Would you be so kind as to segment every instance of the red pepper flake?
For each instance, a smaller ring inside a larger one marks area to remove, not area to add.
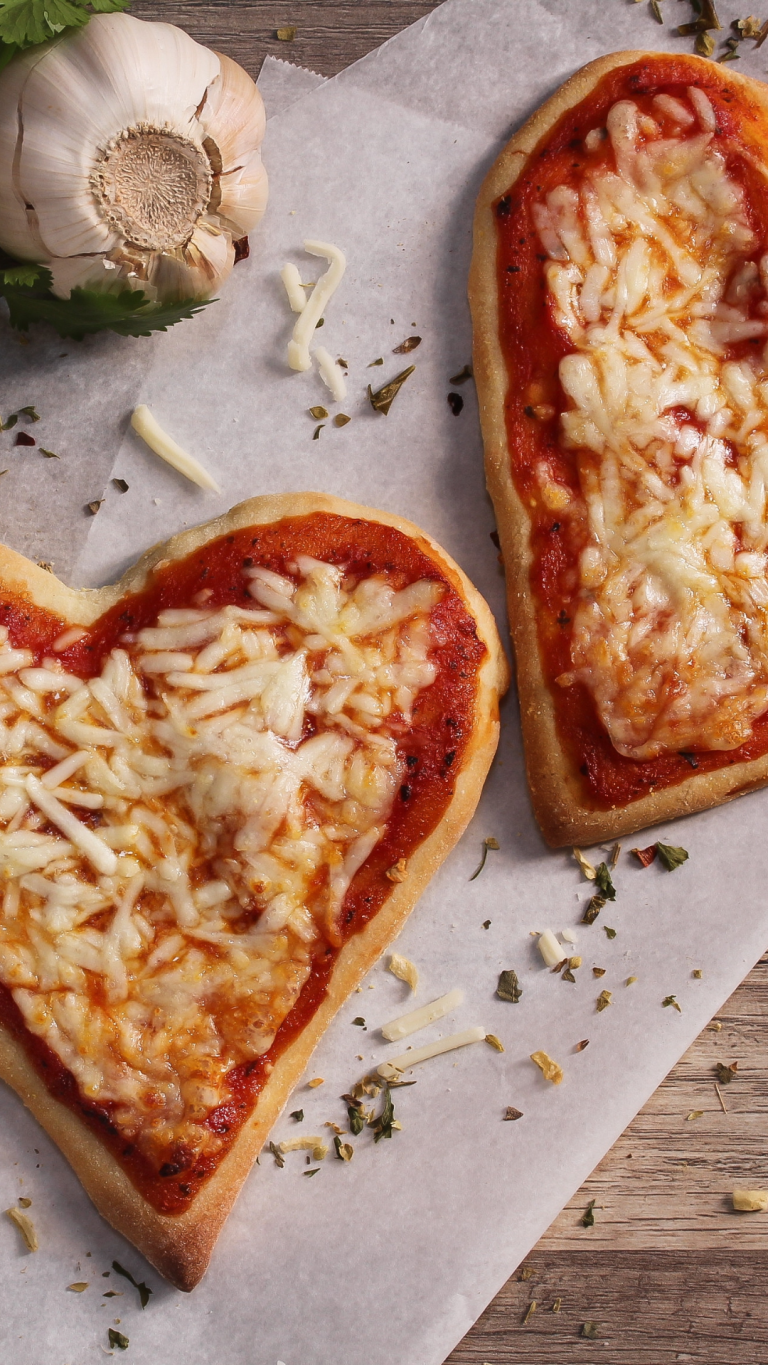
[[[36,443],[35,439],[29,434],[25,432],[18,432],[15,438],[14,444],[17,446],[23,446],[34,447]]]
[[[233,242],[234,256],[234,265],[248,258],[250,253],[249,240],[247,235]]]
[[[656,857],[657,851],[657,845],[655,844],[644,849],[634,848],[631,851],[638,859],[642,867],[646,868],[653,862]]]
[[[447,402],[454,416],[458,416],[464,408],[464,399],[461,394],[454,392],[450,392],[447,396]]]

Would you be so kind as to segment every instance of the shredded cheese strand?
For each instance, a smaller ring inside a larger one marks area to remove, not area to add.
[[[309,350],[309,346],[319,321],[328,303],[341,282],[346,266],[346,257],[335,245],[314,240],[305,240],[303,249],[310,254],[325,258],[329,263],[329,268],[319,279],[306,302],[294,326],[292,338],[288,345],[288,364],[292,369],[302,372],[309,370],[312,364]]]
[[[452,1010],[462,1003],[464,998],[463,991],[457,988],[441,997],[389,1022],[381,1028],[381,1032],[386,1040],[392,1042],[398,1041],[425,1027],[448,1014]]]
[[[483,1040],[487,1037],[485,1029],[477,1026],[393,1058],[379,1065],[377,1069],[379,1075],[388,1080],[396,1079],[403,1071],[439,1055]]]
[[[176,470],[201,488],[220,494],[222,490],[213,478],[197,459],[184,450],[160,425],[147,406],[141,403],[134,411],[131,418],[131,426],[150,448],[157,455]]]

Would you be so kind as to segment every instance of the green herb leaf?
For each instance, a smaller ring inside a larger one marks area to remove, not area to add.
[[[657,842],[656,847],[659,859],[666,870],[670,871],[674,870],[683,864],[688,859],[689,855],[687,851],[682,847],[670,846]]]
[[[270,1141],[268,1145],[268,1149],[275,1159],[275,1163],[279,1168],[283,1168],[285,1165],[284,1157],[277,1146],[274,1141]]]
[[[611,928],[607,926],[603,926],[606,934],[609,940],[615,939],[617,932],[614,928]]]
[[[500,999],[514,1003],[518,1003],[523,993],[519,981],[517,974],[514,970],[510,969],[501,972],[496,990],[496,994]]]
[[[0,419],[0,431],[4,431],[12,429],[18,423],[18,413],[10,414],[7,421],[3,422]]]
[[[470,882],[476,879],[482,871],[485,865],[488,851],[498,851],[500,846],[497,840],[493,837],[488,837],[483,842],[483,850],[480,863],[475,871],[469,879]]]
[[[391,1139],[394,1121],[394,1109],[389,1086],[385,1084],[382,1110],[370,1124],[376,1144],[382,1138]]]
[[[35,405],[27,405],[19,409],[19,415],[25,415],[30,421],[35,422],[41,420],[40,415],[36,410]]]
[[[32,264],[28,265],[20,265],[16,267],[9,267],[2,272],[2,279],[5,284],[29,286],[36,282],[40,273],[40,269],[37,265]]]
[[[69,299],[56,298],[51,291],[52,275],[41,266],[33,284],[10,283],[5,277],[8,271],[0,271],[0,296],[6,299],[11,326],[25,332],[32,323],[47,322],[62,336],[80,340],[86,335],[109,329],[123,336],[147,336],[156,331],[163,331],[185,319],[190,318],[214,300],[187,299],[172,303],[158,303],[149,300],[142,291],[126,288],[114,293],[105,293],[79,288],[73,289]]]
[[[302,1122],[304,1119],[304,1113],[303,1109],[298,1109],[291,1112],[290,1115],[296,1122]]]
[[[675,995],[668,995],[662,1002],[662,1007],[672,1007],[679,1012],[682,1013],[681,1007],[677,1001]]]
[[[117,1261],[113,1260],[112,1267],[117,1273],[128,1280],[138,1291],[143,1310],[146,1306],[152,1291],[145,1283],[136,1281],[130,1272],[124,1269]]]
[[[581,1331],[581,1336],[593,1340],[598,1339],[599,1328],[599,1324],[593,1321],[589,1321],[582,1324]]]
[[[47,42],[66,29],[84,26],[89,20],[91,12],[109,12],[120,11],[126,8],[128,0],[91,0],[90,4],[85,0],[2,0],[0,7],[0,41],[18,51],[28,47]]]
[[[334,1136],[334,1145],[337,1157],[342,1161],[347,1162],[351,1161],[354,1154],[354,1149],[351,1144],[344,1143],[339,1136]]]
[[[461,384],[473,377],[473,372],[471,364],[466,364],[460,372],[450,378],[449,381],[452,385]]]
[[[354,1105],[350,1105],[347,1110],[349,1122],[349,1129],[352,1134],[357,1136],[361,1133],[365,1125],[365,1116],[362,1107],[358,1107]]]
[[[580,1221],[583,1227],[591,1227],[595,1225],[594,1213],[593,1212],[596,1201],[592,1199]]]
[[[595,874],[595,884],[598,891],[605,900],[615,901],[616,896],[616,891],[613,885],[609,869],[606,863],[602,862],[597,866]]]
[[[368,384],[368,398],[374,410],[387,415],[395,398],[408,377],[414,372],[416,366],[412,365],[397,375],[390,381],[374,393]]]
[[[109,1345],[112,1349],[116,1347],[121,1350],[126,1350],[129,1345],[129,1339],[121,1333],[112,1328],[108,1328],[108,1337]]]
[[[382,356],[369,363],[368,368],[379,366],[383,366],[384,361]]]
[[[590,900],[585,908],[581,923],[591,924],[595,921],[606,902],[606,898],[601,894],[596,894]]]
[[[40,452],[45,458],[52,459],[60,459],[60,456],[51,450],[42,446],[38,448]]]
[[[366,1027],[365,1020],[362,1016],[356,1016],[352,1021],[353,1025],[365,1028]]]

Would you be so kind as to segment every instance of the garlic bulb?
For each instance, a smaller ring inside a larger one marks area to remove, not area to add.
[[[208,297],[221,285],[235,262],[234,242],[246,235],[262,217],[267,201],[267,177],[259,153],[265,126],[264,104],[254,82],[237,63],[200,45],[170,24],[144,22],[124,13],[94,14],[87,26],[17,55],[0,76],[0,247],[21,260],[44,264],[53,274],[53,293],[67,298],[74,287],[104,290],[131,286],[161,301]]]

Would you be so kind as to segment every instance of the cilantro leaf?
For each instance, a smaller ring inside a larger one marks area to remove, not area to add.
[[[49,41],[66,29],[81,27],[87,24],[92,12],[113,12],[125,9],[129,0],[78,0],[0,0],[0,40],[6,48],[2,55],[4,65],[16,51]],[[8,47],[13,48],[9,56],[5,55]]]
[[[166,303],[150,301],[142,291],[125,288],[115,293],[106,293],[78,288],[73,290],[69,299],[58,298],[51,293],[52,275],[43,267],[34,267],[36,274],[32,282],[11,279],[19,270],[26,271],[31,267],[10,265],[0,271],[0,296],[4,297],[8,306],[11,326],[25,332],[33,322],[47,322],[62,336],[80,340],[88,334],[110,329],[122,336],[148,336],[154,331],[163,331],[198,312],[212,300],[189,299]]]
[[[2,271],[2,279],[3,283],[11,286],[15,285],[30,286],[37,282],[40,272],[40,267],[34,264],[20,264],[8,268]]]
[[[126,1350],[130,1344],[128,1337],[112,1328],[108,1328],[108,1336],[109,1346],[114,1349],[115,1347],[121,1350]]]
[[[616,893],[607,864],[602,861],[596,869],[595,878],[595,884],[599,892],[605,900],[613,901],[616,897]]]
[[[125,1269],[115,1260],[113,1260],[112,1267],[116,1273],[127,1279],[137,1290],[139,1294],[142,1309],[146,1308],[149,1298],[153,1291],[143,1282],[137,1282],[131,1273]]]
[[[689,855],[687,851],[683,848],[678,846],[668,846],[658,841],[656,847],[660,861],[666,870],[670,871],[674,870],[680,866],[688,859]]]

